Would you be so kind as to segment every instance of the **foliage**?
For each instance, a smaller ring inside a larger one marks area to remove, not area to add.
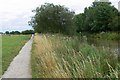
[[[120,22],[119,24],[120,19],[120,15],[115,17],[114,17],[112,21],[109,26],[111,29],[111,30],[116,31],[120,31]]]
[[[5,34],[9,34],[11,32],[7,31],[6,30]]]
[[[101,2],[97,1],[99,2],[93,2],[93,5],[87,8],[85,8],[84,13],[76,15],[75,18],[76,25],[78,28],[77,32],[78,31],[79,32],[83,31],[82,32],[86,31],[84,32],[99,32],[106,31],[104,32],[109,31],[120,31],[119,26],[120,28],[120,25],[118,23],[119,15],[118,15],[119,13],[117,9],[113,6],[112,7],[110,2]]]
[[[34,31],[32,30],[24,30],[26,31],[22,31],[21,34],[34,34]]]
[[[34,34],[34,31],[32,30],[26,30],[21,32],[17,31],[10,31],[12,32],[6,31],[5,34],[11,34],[15,35],[22,34]]]
[[[7,32],[6,30],[7,34],[20,34],[20,32],[19,31],[15,31]]]
[[[108,33],[104,32],[100,32],[102,33],[93,34],[89,34],[91,35],[87,36],[95,39],[104,40],[115,40],[113,41],[117,40],[116,41],[120,40],[120,38],[119,33],[113,32],[106,32]]]
[[[36,10],[33,11],[36,13],[34,17],[33,17],[29,23],[33,27],[35,31],[41,33],[41,32],[44,33],[58,33],[69,34],[73,34],[75,32],[75,28],[73,23],[74,23],[73,19],[74,15],[74,12],[69,10],[69,9],[65,7],[60,5],[56,5],[48,3],[43,4],[45,5],[41,5],[41,7],[37,7]]]
[[[84,26],[83,28],[84,24],[84,14],[82,13],[80,14],[79,14],[74,17],[75,23],[77,27],[77,31],[79,34],[79,32],[84,30]]]

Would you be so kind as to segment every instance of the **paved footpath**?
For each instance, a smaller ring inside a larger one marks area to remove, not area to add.
[[[31,37],[31,38],[23,47],[19,53],[13,60],[7,70],[2,77],[3,78],[32,78],[31,73],[30,60],[31,62],[30,58],[31,60],[31,51],[32,47],[33,37]]]

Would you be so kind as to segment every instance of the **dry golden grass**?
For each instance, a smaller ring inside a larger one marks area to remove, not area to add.
[[[45,36],[41,36],[37,35],[38,36],[35,36],[34,40],[36,49],[36,53],[39,55],[46,52],[47,51],[52,51],[52,47],[51,49],[52,46],[49,41],[49,45],[48,42],[44,37]]]
[[[43,69],[40,69],[40,74],[44,74],[40,77],[47,78],[68,78],[68,76],[66,72],[62,69],[61,65],[58,65],[57,62],[57,58],[55,54],[53,49],[54,45],[53,46],[49,38],[47,38],[47,40],[45,35],[36,35],[34,38],[34,45],[35,49],[34,47],[34,53],[32,53],[36,55],[38,59],[38,63],[37,66],[41,66],[39,67]]]

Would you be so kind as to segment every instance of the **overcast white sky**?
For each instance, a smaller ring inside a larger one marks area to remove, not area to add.
[[[0,32],[3,31],[1,32],[7,31],[18,30],[20,31],[28,29],[32,29],[32,27],[30,26],[28,26],[28,22],[31,18],[32,15],[33,17],[33,13],[31,11],[42,4],[46,3],[44,2],[51,3],[65,5],[65,7],[71,8],[70,9],[75,11],[77,13],[82,13],[84,10],[84,8],[90,6],[94,0],[0,0]],[[111,4],[113,5],[117,8],[118,8],[118,4],[119,0],[108,0],[113,3]]]

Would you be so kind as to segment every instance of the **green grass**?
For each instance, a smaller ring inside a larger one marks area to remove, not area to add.
[[[120,65],[117,58],[118,56],[117,54],[113,53],[106,49],[97,49],[96,47],[88,45],[87,43],[81,43],[77,37],[70,37],[59,35],[44,35],[38,36],[39,35],[35,36],[32,52],[32,73],[33,78],[118,78],[119,71]]]
[[[101,40],[120,40],[120,38],[119,33],[115,32],[103,32],[99,33],[95,34],[97,33],[95,33],[87,36],[90,37]]]
[[[30,35],[17,35],[9,36],[5,35],[7,36],[2,36],[2,71],[3,69],[2,73],[3,75],[4,71],[6,71],[10,63],[13,59],[19,52],[22,47],[25,43],[27,41],[30,39]]]
[[[2,36],[0,34],[0,78],[2,74]]]

